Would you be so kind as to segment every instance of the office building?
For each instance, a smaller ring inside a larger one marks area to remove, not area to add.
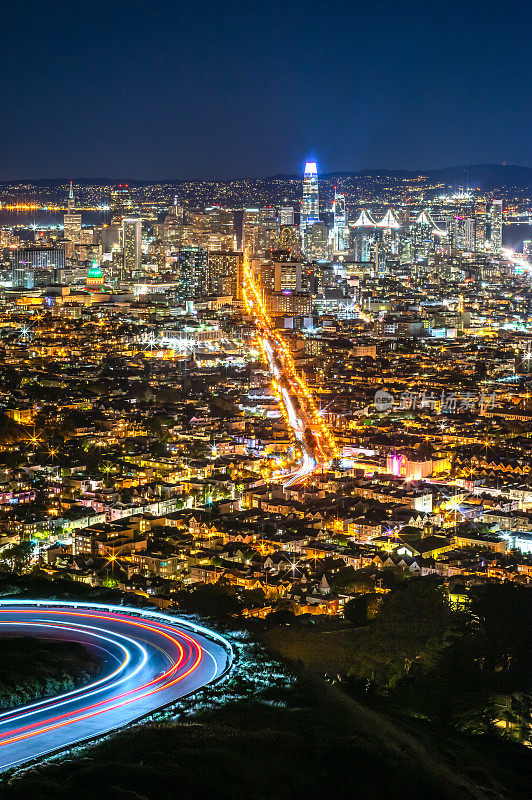
[[[294,226],[294,211],[293,207],[281,207],[279,210],[279,223],[281,227],[286,226]]]
[[[274,276],[273,289],[275,292],[290,291],[300,292],[302,289],[302,263],[297,261],[289,261],[282,260],[274,262]]]
[[[327,260],[329,257],[329,236],[327,224],[324,222],[316,222],[307,226],[304,231],[303,247],[306,260],[311,261]]]
[[[273,314],[284,314],[292,316],[311,316],[312,312],[312,298],[307,292],[293,292],[286,290],[281,292],[274,292],[266,296],[264,301],[267,312]]]
[[[300,227],[303,232],[308,227],[313,225],[319,221],[319,203],[318,182],[317,167],[316,162],[306,162],[303,181],[303,197],[301,205],[300,220]]]
[[[209,294],[220,295],[226,296],[231,295],[235,301],[242,298],[243,264],[243,256],[241,252],[224,252],[220,251],[216,252],[210,251],[208,257],[208,290]]]
[[[82,238],[82,217],[80,213],[66,213],[64,216],[64,239],[73,243],[80,243]]]
[[[72,181],[71,180],[67,201],[67,213],[64,214],[64,236],[63,238],[69,242],[77,243],[81,242],[82,217],[80,213],[75,213],[75,200]]]
[[[502,226],[503,222],[502,213],[502,200],[494,200],[492,203],[490,215],[491,233],[491,249],[493,253],[500,253],[502,248]]]
[[[345,195],[338,193],[335,188],[335,193],[333,205],[334,220],[333,231],[333,243],[334,251],[338,253],[342,253],[349,249],[349,234],[348,221],[346,207]]]
[[[12,278],[13,286],[17,288],[25,288],[29,289],[43,287],[51,283],[57,282],[59,271],[65,269],[65,252],[63,248],[49,247],[18,249],[13,251],[12,272]]]
[[[178,263],[178,296],[182,299],[193,299],[208,294],[208,255],[205,249],[198,247],[186,247],[179,250]]]
[[[111,224],[121,223],[123,218],[131,214],[132,206],[132,199],[128,184],[120,184],[112,189],[110,193],[110,208]]]
[[[135,218],[124,218],[122,224],[123,252],[123,266],[125,277],[131,277],[140,269],[142,249],[142,223],[141,219]]]

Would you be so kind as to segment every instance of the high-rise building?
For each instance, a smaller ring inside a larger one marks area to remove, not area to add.
[[[319,221],[319,204],[318,181],[317,166],[315,161],[306,162],[303,180],[303,197],[301,205],[300,220],[300,227],[302,231]]]
[[[524,240],[523,243],[523,255],[526,260],[530,262],[532,262],[532,240]]]
[[[109,225],[103,224],[101,231],[101,235],[102,251],[105,253],[115,252],[123,249],[123,230],[122,226],[117,224]]]
[[[279,223],[281,227],[286,226],[294,226],[294,211],[293,207],[281,207],[279,210]]]
[[[493,253],[500,253],[502,248],[502,226],[503,222],[502,213],[502,200],[493,200],[491,207],[490,217],[491,231],[491,249]]]
[[[274,314],[280,314],[294,316],[311,316],[312,312],[312,298],[307,292],[303,292],[281,291],[283,292],[276,292],[266,295],[265,300],[265,307],[268,312]]]
[[[279,225],[274,207],[264,207],[262,208],[248,208],[244,210],[243,221],[243,250],[248,252],[255,257],[264,257],[271,248],[276,245],[276,240],[278,236]]]
[[[464,250],[471,252],[475,251],[475,219],[469,217],[464,220]]]
[[[258,208],[245,208],[243,214],[242,239],[242,248],[244,252],[248,252],[252,256],[258,254],[259,230],[260,212]]]
[[[229,295],[235,299],[241,299],[242,295],[243,269],[243,256],[241,252],[234,252],[210,251],[208,257],[208,290],[209,294],[220,295]]]
[[[12,278],[13,286],[17,288],[26,288],[30,289],[44,286],[57,282],[58,272],[65,269],[65,252],[63,248],[47,247],[19,249],[13,251],[12,272]]]
[[[124,218],[122,223],[123,233],[123,262],[124,272],[127,277],[130,277],[139,270],[141,262],[142,242],[142,221],[138,218]]]
[[[299,292],[302,290],[302,263],[297,261],[288,261],[283,260],[274,262],[274,278],[273,291],[280,292],[289,290]]]
[[[70,242],[77,243],[81,242],[82,218],[81,214],[75,212],[75,200],[72,181],[71,180],[67,201],[67,213],[64,214],[64,239]]]
[[[75,205],[75,201],[73,187],[73,183],[74,182],[70,181],[69,191],[67,201],[67,213],[70,214],[74,212]]]
[[[329,236],[327,223],[318,221],[310,225],[305,229],[304,236],[304,251],[306,260],[311,261],[327,260],[329,257]]]
[[[121,223],[123,218],[131,213],[132,205],[132,199],[128,184],[120,184],[112,189],[110,193],[110,202],[111,224]]]
[[[178,263],[178,294],[181,299],[191,299],[199,297],[208,293],[208,255],[205,249],[198,247],[186,247],[179,250]]]
[[[333,230],[334,242],[333,246],[335,252],[342,253],[349,249],[349,232],[346,206],[345,195],[337,192],[335,186],[335,193],[333,206],[334,220]]]
[[[472,252],[475,248],[475,219],[472,217],[466,217],[455,213],[447,222],[447,235],[448,245],[450,250],[467,251]]]
[[[375,274],[380,277],[383,277],[386,273],[386,250],[384,242],[380,241],[375,242],[374,252]]]
[[[264,207],[260,209],[258,237],[258,255],[263,256],[269,252],[276,243],[277,236],[279,229],[279,225],[275,209],[271,207]]]
[[[82,216],[78,213],[64,213],[64,239],[74,243],[78,243],[81,241],[82,233]]]

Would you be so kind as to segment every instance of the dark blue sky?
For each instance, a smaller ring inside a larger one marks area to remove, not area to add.
[[[4,9],[0,55],[2,110],[0,133],[0,180],[18,177],[127,177],[150,178],[263,176],[283,172],[299,172],[306,157],[315,156],[321,172],[369,167],[420,168],[503,161],[532,167],[530,39],[532,27],[528,1],[468,0],[453,2],[369,0],[344,2],[212,1],[76,0],[48,2],[21,0]]]

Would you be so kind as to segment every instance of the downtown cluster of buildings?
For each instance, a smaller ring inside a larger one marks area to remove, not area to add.
[[[382,579],[387,569],[439,575],[449,584],[508,579],[526,582],[532,577],[532,404],[529,397],[532,366],[531,294],[528,244],[519,255],[501,246],[507,201],[477,192],[419,192],[411,180],[395,190],[397,203],[377,187],[366,205],[353,208],[346,193],[334,188],[331,204],[321,205],[316,163],[306,164],[300,201],[233,208],[168,200],[168,192],[151,187],[147,199],[127,184],[110,189],[107,208],[88,226],[70,185],[62,227],[9,223],[0,230],[3,258],[0,298],[1,405],[0,454],[0,561],[27,570],[37,563],[48,573],[137,592],[165,606],[179,588],[218,582],[263,592],[242,602],[246,614],[262,616],[289,600],[297,613],[338,613],[357,587],[352,573],[364,574],[377,592],[386,591]],[[301,453],[273,388],[269,366],[261,358],[256,326],[244,302],[246,270],[251,270],[273,329],[279,332],[338,447],[339,457],[300,483],[289,483]],[[24,563],[16,548],[27,540],[36,546]]]

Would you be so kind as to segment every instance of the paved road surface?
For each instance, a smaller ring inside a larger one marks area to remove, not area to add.
[[[197,689],[218,677],[228,666],[230,657],[220,638],[206,638],[204,629],[154,614],[142,616],[134,609],[118,608],[115,612],[106,607],[99,609],[93,605],[34,604],[0,601],[0,636],[23,635],[81,642],[103,662],[103,668],[91,683],[56,697],[34,702],[28,705],[0,712],[0,771],[95,735],[106,733]]]

